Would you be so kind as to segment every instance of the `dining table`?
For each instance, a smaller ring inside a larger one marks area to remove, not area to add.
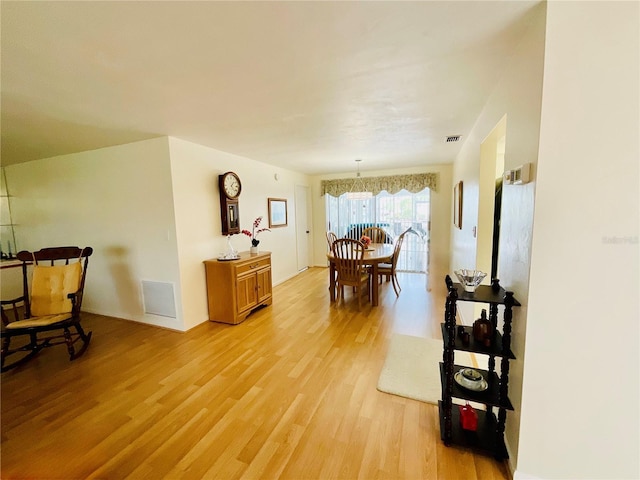
[[[364,257],[363,262],[371,267],[371,300],[372,306],[378,306],[379,300],[378,265],[382,263],[390,263],[394,252],[394,245],[385,243],[371,243],[364,252]],[[336,272],[333,252],[331,250],[326,254],[330,264],[329,279],[330,301],[334,302],[336,298]]]

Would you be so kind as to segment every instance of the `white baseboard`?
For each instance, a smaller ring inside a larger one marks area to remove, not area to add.
[[[516,480],[542,480],[541,478],[536,476],[525,473],[518,470],[516,470],[513,474],[513,479]]]
[[[285,277],[285,278],[280,279],[272,284],[272,287],[274,287],[281,284],[290,279],[293,278],[301,273],[302,273],[302,271],[298,271]]]

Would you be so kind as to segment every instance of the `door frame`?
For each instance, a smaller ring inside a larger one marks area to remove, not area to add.
[[[310,255],[312,251],[312,244],[311,229],[309,219],[311,216],[310,209],[311,205],[310,190],[308,186],[304,185],[295,185],[294,197],[296,206],[295,211],[296,239],[296,253],[297,269],[299,272],[307,269],[311,264],[310,259]]]

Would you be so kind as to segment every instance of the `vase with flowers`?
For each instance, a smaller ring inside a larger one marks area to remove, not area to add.
[[[250,253],[254,253],[254,254],[258,253],[258,249],[259,241],[256,236],[265,231],[270,231],[270,228],[260,228],[260,224],[262,220],[262,215],[254,220],[251,231],[244,229],[240,232],[247,236],[251,239],[251,244]]]
[[[369,248],[370,245],[372,240],[371,239],[370,237],[366,236],[363,235],[360,239],[360,242],[364,245],[365,249]]]

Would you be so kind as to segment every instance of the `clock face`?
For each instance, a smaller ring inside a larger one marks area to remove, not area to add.
[[[241,185],[239,177],[234,173],[230,172],[224,175],[223,186],[225,194],[230,198],[236,198],[240,193],[241,189]]]

